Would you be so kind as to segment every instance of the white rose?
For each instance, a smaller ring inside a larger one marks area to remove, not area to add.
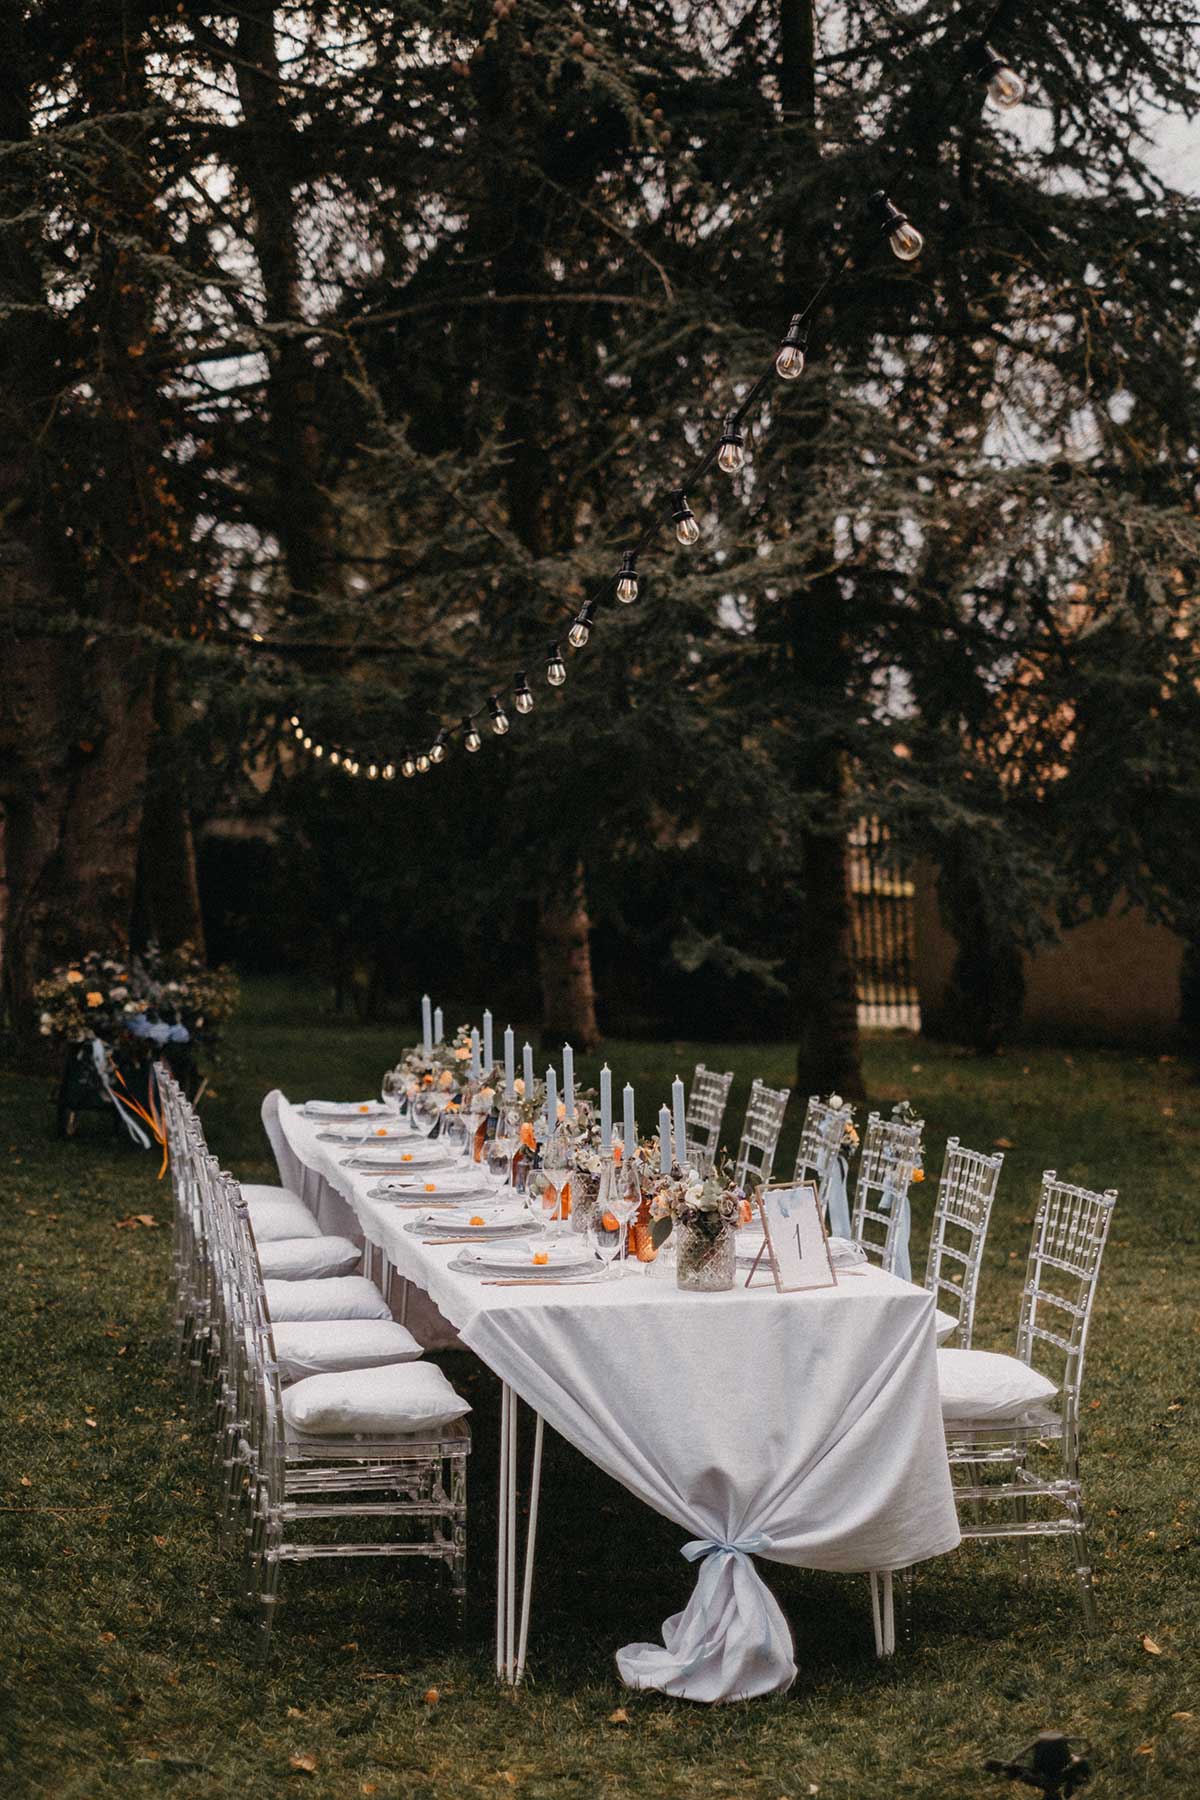
[[[828,1104],[832,1109],[837,1110],[841,1108],[843,1104],[841,1096],[837,1094],[830,1094]]]

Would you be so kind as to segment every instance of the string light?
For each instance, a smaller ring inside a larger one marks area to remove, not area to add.
[[[740,471],[745,465],[744,437],[738,428],[736,415],[731,414],[726,419],[719,447],[717,460],[719,468],[725,473],[734,474]]]
[[[435,765],[440,764],[445,760],[447,752],[447,744],[448,732],[443,729],[438,732],[429,752],[430,762]]]
[[[789,381],[798,379],[803,373],[806,363],[807,331],[803,321],[804,315],[797,313],[792,316],[775,360],[775,370],[780,379]]]
[[[616,599],[623,604],[632,604],[638,599],[639,587],[636,571],[637,551],[629,550],[624,553],[616,584]]]
[[[415,759],[411,751],[406,751],[400,763],[401,776],[405,779],[412,779],[416,773],[416,764]]]
[[[382,777],[385,781],[390,781],[394,779],[396,772],[395,765],[389,762],[383,766],[381,773]]]
[[[981,39],[975,47],[975,75],[986,87],[988,95],[995,106],[1003,110],[1009,110],[1020,104],[1025,97],[1027,84],[992,46]]]
[[[368,779],[373,780],[377,778],[379,772],[378,767],[374,762],[368,765],[367,774]]]
[[[430,754],[423,750],[418,752],[416,759],[416,767],[418,774],[424,774],[428,772],[431,765]]]
[[[471,753],[475,753],[481,748],[482,739],[471,718],[465,716],[461,723],[464,734],[464,748]]]
[[[534,695],[528,684],[526,672],[522,670],[516,674],[514,688],[514,703],[518,713],[526,715],[534,709]]]
[[[676,490],[672,498],[672,519],[675,526],[675,534],[678,541],[683,547],[689,547],[695,544],[700,536],[700,528],[682,490]]]
[[[289,719],[289,724],[293,727],[298,727],[300,723],[298,716],[292,714]]]
[[[547,661],[546,679],[551,686],[562,686],[567,678],[566,666],[561,654],[561,647],[557,642],[549,646]]]
[[[318,759],[322,758],[324,754],[323,746],[319,743],[314,745],[313,750],[314,757]]]
[[[573,622],[568,635],[570,644],[577,649],[583,649],[588,643],[595,620],[596,604],[595,600],[589,600]]]
[[[338,767],[341,762],[341,755],[336,749],[331,751],[330,756],[330,762],[334,767]]]
[[[893,253],[899,260],[910,261],[919,256],[924,246],[923,236],[911,223],[903,212],[896,208],[883,190],[878,190],[870,196],[868,204],[878,217],[881,235],[886,236]]]
[[[494,693],[489,697],[488,705],[493,733],[499,736],[505,735],[509,731],[510,725],[509,717],[502,705],[498,694]]]

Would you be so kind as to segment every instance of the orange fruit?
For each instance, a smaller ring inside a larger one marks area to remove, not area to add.
[[[483,1217],[477,1215],[470,1218],[469,1225],[475,1227],[486,1225]]]
[[[413,1160],[412,1153],[401,1153],[401,1162],[410,1162]]]
[[[534,1254],[532,1260],[535,1265],[546,1265],[550,1262],[548,1252],[541,1251]]]
[[[358,1111],[363,1114],[369,1113],[370,1108],[369,1103],[363,1103],[358,1107]]]
[[[424,1185],[424,1191],[431,1192],[436,1191],[436,1184],[431,1182],[426,1182]]]

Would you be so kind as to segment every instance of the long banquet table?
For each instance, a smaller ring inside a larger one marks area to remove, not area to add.
[[[959,1539],[938,1396],[933,1297],[873,1267],[839,1272],[836,1287],[786,1294],[758,1285],[715,1294],[682,1292],[670,1281],[638,1273],[592,1286],[492,1287],[447,1267],[457,1252],[405,1230],[414,1210],[368,1194],[380,1176],[344,1167],[348,1149],[319,1139],[320,1125],[284,1101],[279,1110],[283,1172],[307,1197],[323,1228],[365,1240],[396,1274],[429,1297],[440,1316],[503,1382],[496,1669],[511,1681],[522,1675],[529,1621],[543,1420],[641,1499],[693,1535],[682,1553],[701,1567],[688,1607],[663,1624],[664,1642],[629,1645],[616,1654],[626,1683],[711,1702],[785,1689],[796,1676],[790,1630],[753,1557],[814,1569],[871,1574],[877,1649],[892,1649],[891,1572],[954,1549]],[[533,1492],[517,1626],[516,1431],[517,1396],[537,1413]]]

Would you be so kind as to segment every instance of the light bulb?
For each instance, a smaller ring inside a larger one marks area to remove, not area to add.
[[[672,517],[675,524],[675,531],[678,542],[685,547],[694,545],[699,539],[700,529],[682,491],[677,491],[673,497],[673,508]]]
[[[356,776],[359,772],[359,763],[355,760],[351,760],[344,765],[351,776]]]
[[[315,758],[321,758],[324,754],[323,746],[319,743],[314,745],[313,752]]]
[[[381,773],[382,777],[385,781],[390,781],[394,779],[396,772],[395,764],[388,763],[383,766]]]
[[[636,572],[636,551],[626,551],[617,577],[616,594],[618,601],[624,604],[631,604],[638,599],[639,588]]]
[[[462,722],[464,734],[464,745],[466,750],[471,753],[477,752],[481,747],[482,739],[473,722],[470,718],[464,718]]]
[[[533,710],[534,704],[534,696],[528,684],[526,671],[519,671],[516,676],[514,687],[514,701],[517,711],[522,714],[527,714]]]
[[[400,765],[401,774],[406,779],[414,778],[416,771],[416,763],[411,751],[406,751]]]
[[[494,694],[489,697],[489,710],[491,717],[492,731],[497,735],[503,735],[508,732],[510,725],[510,720],[499,699],[498,695]]]
[[[569,641],[573,648],[582,649],[589,641],[595,614],[595,603],[590,601],[581,609],[579,614],[573,622],[568,635]]]
[[[924,246],[923,235],[906,220],[889,234],[889,243],[893,252],[898,259],[907,261],[912,260],[919,256]]]
[[[330,752],[330,761],[333,766],[339,766],[341,762],[341,758],[340,754],[336,749]]]
[[[878,190],[869,197],[868,205],[877,216],[881,234],[887,236],[891,249],[898,259],[907,261],[915,259],[922,251],[924,244],[923,236],[891,201],[883,190]]]
[[[439,731],[429,752],[430,762],[438,765],[444,761],[447,753],[446,731]]]
[[[367,774],[368,779],[373,780],[377,778],[379,772],[378,767],[374,762],[368,765]]]
[[[1007,110],[1019,105],[1025,97],[1026,88],[1023,80],[1013,69],[1003,64],[989,79],[987,85],[988,94],[995,105],[1000,109]]]
[[[776,372],[782,380],[797,380],[803,372],[806,364],[805,350],[807,335],[803,325],[803,314],[794,314],[789,324],[775,361]]]
[[[307,735],[302,739],[303,746],[306,750],[312,748],[312,737]]]
[[[417,753],[416,760],[416,768],[418,773],[423,774],[428,772],[430,768],[430,755],[423,750]]]
[[[567,676],[566,666],[562,658],[559,644],[549,646],[546,675],[549,685],[560,686],[565,683]]]
[[[743,436],[737,427],[734,415],[730,415],[726,420],[718,452],[717,462],[720,469],[727,474],[735,474],[745,466],[745,456]]]
[[[289,718],[289,724],[293,727],[299,726],[300,721],[297,715],[291,715]]]
[[[305,735],[303,726],[297,723],[294,732],[295,737],[301,741]]]
[[[988,43],[978,40],[975,45],[975,73],[986,86],[988,96],[996,107],[1006,111],[1020,104],[1026,93],[1026,83],[997,51]]]

